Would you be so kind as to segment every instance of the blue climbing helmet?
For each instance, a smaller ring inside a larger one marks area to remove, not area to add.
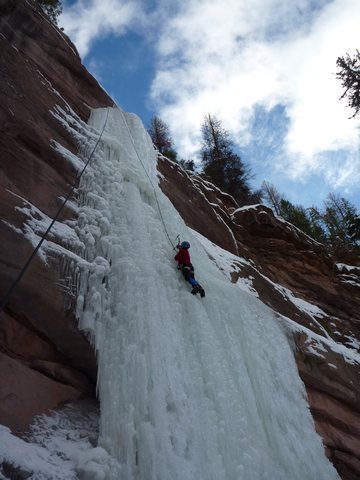
[[[187,241],[183,241],[180,246],[181,246],[181,248],[185,249],[189,249],[190,247],[190,243]]]

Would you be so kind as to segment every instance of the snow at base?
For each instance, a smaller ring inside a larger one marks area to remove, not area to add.
[[[22,479],[33,480],[105,480],[112,460],[107,452],[99,446],[95,446],[98,434],[98,408],[91,402],[78,402],[77,404],[69,405],[48,415],[43,415],[36,418],[25,438],[20,438],[12,434],[8,428],[0,425],[0,480]]]
[[[85,260],[81,265],[80,289],[77,310],[81,328],[91,332],[98,352],[99,368],[98,386],[101,405],[100,434],[99,445],[111,455],[106,478],[110,480],[236,480],[338,479],[337,474],[325,456],[321,440],[316,433],[288,340],[272,311],[252,295],[231,284],[209,257],[201,243],[186,226],[175,209],[158,187],[155,154],[150,140],[137,117],[114,108],[94,110],[90,119],[89,138],[93,139],[94,128],[100,132],[108,115],[105,131],[89,168],[82,179],[80,191],[82,205],[76,230],[80,241],[86,245]],[[162,219],[171,238],[179,237],[189,241],[197,278],[206,291],[205,299],[191,296],[189,287],[176,269],[173,250],[165,231]],[[89,140],[89,153],[94,142]]]

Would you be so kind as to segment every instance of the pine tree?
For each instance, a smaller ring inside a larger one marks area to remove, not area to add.
[[[352,117],[355,117],[358,113],[360,109],[360,53],[358,49],[355,54],[352,58],[348,53],[345,57],[339,57],[336,62],[340,70],[337,74],[337,78],[341,80],[343,88],[345,89],[343,94],[341,98],[347,97],[348,101],[348,105],[355,111]]]
[[[315,206],[306,209],[308,218],[310,222],[311,228],[311,232],[307,233],[314,239],[321,243],[326,244],[328,243],[326,232],[321,213],[319,211]]]
[[[300,205],[294,205],[286,199],[278,192],[274,186],[267,182],[263,182],[262,187],[263,197],[276,213],[311,237],[315,240],[325,245],[328,251],[341,261],[345,261],[356,262],[356,258],[359,258],[360,250],[360,217],[355,208],[348,200],[333,193],[329,193],[323,203],[322,208],[311,207],[306,209]]]
[[[359,234],[356,227],[359,221],[359,217],[357,214],[356,209],[348,200],[333,193],[329,193],[324,203],[325,210],[322,214],[323,220],[327,228],[330,242],[333,243],[356,243],[356,239]]]
[[[291,223],[312,238],[317,241],[322,242],[326,241],[326,236],[323,228],[321,225],[320,219],[315,215],[315,211],[314,207],[307,209],[300,205],[294,205],[287,200],[281,198],[280,203],[281,216],[287,221]]]
[[[303,206],[293,204],[289,201],[277,190],[275,186],[268,182],[264,181],[262,184],[262,194],[265,201],[272,207],[276,214],[282,217],[287,221],[295,226],[314,239],[322,243],[326,242],[326,235],[322,223],[322,219],[321,215],[315,207],[305,209]]]
[[[360,216],[356,215],[349,223],[348,230],[349,237],[350,239],[355,245],[360,246]]]
[[[202,136],[202,147],[201,154],[204,173],[210,178],[213,183],[221,189],[234,197],[240,205],[248,203],[252,200],[252,193],[248,183],[250,176],[250,170],[242,161],[239,155],[235,154],[233,150],[233,143],[228,132],[223,128],[222,123],[219,119],[212,115],[208,114],[204,118],[201,128]]]
[[[170,134],[168,125],[162,120],[156,116],[150,120],[150,124],[148,130],[150,136],[154,145],[160,153],[174,161],[176,161],[177,155],[173,147],[173,141]]]
[[[270,183],[266,181],[262,181],[261,189],[262,195],[264,199],[273,209],[276,215],[281,215],[281,210],[280,203],[282,199],[282,195],[279,192],[275,187],[275,186]]]
[[[193,160],[191,159],[186,160],[182,159],[179,162],[180,166],[186,170],[189,170],[195,172],[195,164]]]
[[[40,4],[44,11],[49,17],[54,24],[57,24],[57,20],[59,16],[62,12],[62,5],[60,0],[37,0],[39,4]]]

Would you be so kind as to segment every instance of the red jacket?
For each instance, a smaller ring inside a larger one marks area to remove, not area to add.
[[[178,263],[180,265],[186,265],[190,264],[190,255],[187,249],[180,248],[178,253],[176,254],[175,259]]]

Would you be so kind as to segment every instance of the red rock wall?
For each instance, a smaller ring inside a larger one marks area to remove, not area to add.
[[[51,24],[36,2],[23,0],[0,0],[0,234],[0,298],[5,294],[34,248],[18,229],[24,230],[24,215],[17,209],[29,202],[52,219],[60,205],[60,197],[65,197],[78,174],[71,164],[55,151],[50,142],[54,140],[76,154],[78,147],[75,140],[52,113],[56,104],[66,111],[69,107],[86,122],[91,108],[112,105],[112,101],[83,66],[74,46],[62,32]],[[11,297],[0,319],[0,423],[19,431],[25,429],[34,415],[83,395],[93,395],[96,378],[96,361],[94,352],[88,341],[78,329],[73,313],[64,309],[64,294],[61,288],[61,258],[54,253],[46,264],[37,256]],[[71,217],[73,213],[67,208],[61,220]]]

